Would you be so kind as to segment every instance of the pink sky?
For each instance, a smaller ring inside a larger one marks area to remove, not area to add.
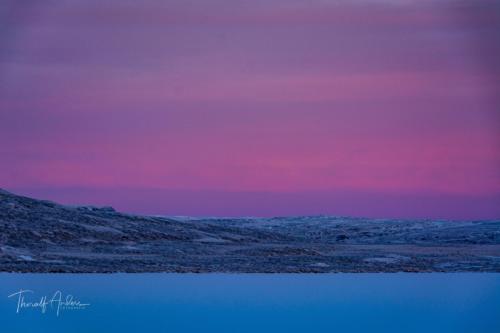
[[[496,218],[500,216],[500,47],[497,34],[500,29],[500,6],[493,1],[387,1],[271,0],[241,1],[219,0],[201,1],[95,1],[21,2],[12,0],[0,5],[0,187],[21,193],[71,203],[109,204],[126,211],[179,215],[269,215],[322,214],[388,217]]]

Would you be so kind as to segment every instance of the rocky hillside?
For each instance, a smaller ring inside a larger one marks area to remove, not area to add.
[[[116,212],[112,207],[66,206],[48,201],[24,197],[0,190],[0,271],[35,272],[292,272],[382,272],[405,271],[489,271],[500,272],[500,221],[443,221],[375,220],[322,216],[308,217],[248,218],[177,218],[140,216]]]

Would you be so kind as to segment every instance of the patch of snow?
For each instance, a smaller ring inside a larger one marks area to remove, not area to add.
[[[89,230],[97,232],[107,232],[117,234],[122,234],[124,233],[114,228],[110,227],[97,225],[79,224],[81,226]]]
[[[316,262],[318,263],[311,264],[311,266],[316,267],[320,267],[324,268],[329,267],[329,265],[325,263],[321,262]]]
[[[196,242],[209,243],[224,243],[228,242],[227,240],[219,239],[220,238],[208,237],[205,237],[201,238],[192,240]]]

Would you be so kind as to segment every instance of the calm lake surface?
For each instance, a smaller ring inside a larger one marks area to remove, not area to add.
[[[12,333],[21,332],[94,332],[335,332],[500,332],[500,274],[334,274],[322,275],[278,274],[274,275],[256,274],[86,274],[13,274],[1,273],[0,278],[0,332]],[[81,305],[59,303],[57,291],[61,291],[63,302],[70,293],[74,301],[79,300]],[[43,314],[41,308],[29,303],[39,302],[45,295],[48,303]],[[17,313],[20,296],[24,296],[24,304]],[[8,297],[22,289],[33,291]],[[61,306],[57,316],[57,304]]]

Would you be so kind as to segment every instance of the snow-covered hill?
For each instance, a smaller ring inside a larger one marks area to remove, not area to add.
[[[391,220],[320,216],[260,218],[205,218],[140,216],[116,212],[112,207],[66,206],[48,201],[24,197],[0,190],[0,271],[45,272],[284,272],[382,272],[409,271],[500,271],[500,221],[471,221]]]

